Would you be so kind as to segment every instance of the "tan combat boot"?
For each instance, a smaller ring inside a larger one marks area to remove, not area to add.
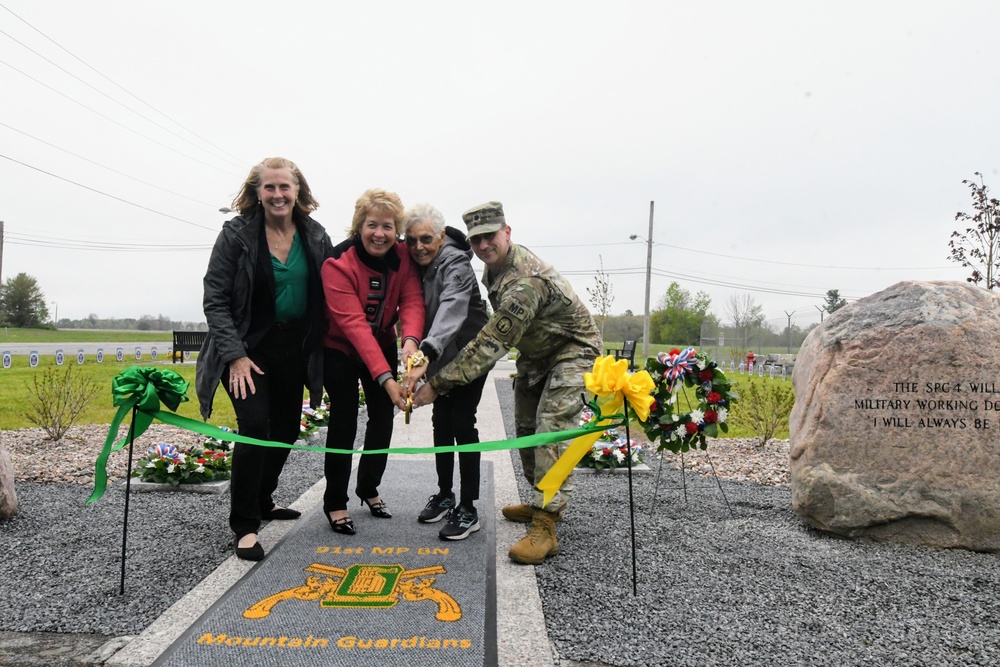
[[[528,504],[520,504],[503,507],[501,511],[504,518],[512,522],[525,523],[531,523],[535,512],[539,510]],[[562,521],[562,510],[551,514],[556,522]]]
[[[509,550],[510,559],[519,563],[536,565],[541,563],[548,557],[557,555],[559,551],[558,541],[556,536],[553,513],[537,510],[534,515],[527,535]]]

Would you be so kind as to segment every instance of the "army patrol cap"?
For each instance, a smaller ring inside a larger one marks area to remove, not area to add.
[[[470,209],[462,214],[462,219],[467,225],[469,237],[485,234],[490,234],[500,230],[506,225],[502,203],[497,201],[491,201]]]

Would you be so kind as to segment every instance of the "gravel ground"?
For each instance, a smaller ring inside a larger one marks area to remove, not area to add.
[[[563,665],[1000,665],[997,625],[1000,620],[1000,566],[995,555],[836,539],[806,527],[792,515],[787,477],[787,442],[777,441],[759,449],[750,441],[717,441],[705,453],[686,454],[683,478],[676,457],[647,461],[655,474],[635,476],[637,596],[632,595],[627,479],[617,474],[576,475],[574,501],[558,528],[561,554],[536,569],[549,634]],[[82,633],[116,636],[136,634],[231,554],[227,495],[135,494],[131,497],[125,596],[119,595],[124,452],[113,455],[111,471],[119,477],[102,500],[87,506],[94,459],[105,434],[100,427],[85,427],[70,434],[77,439],[54,446],[35,430],[1,432],[0,436],[15,462],[20,513],[0,528],[0,631]],[[321,462],[307,452],[292,452],[281,479],[279,501],[289,503],[322,476]],[[139,445],[142,449],[160,440],[180,441],[171,427],[155,425]],[[512,393],[507,379],[496,385],[511,434]],[[528,496],[517,453],[512,454],[523,497]]]
[[[210,495],[183,493],[133,493],[130,497],[124,596],[120,594],[124,476],[128,450],[113,453],[108,468],[112,480],[104,497],[88,506],[85,502],[92,490],[93,465],[107,432],[107,426],[74,427],[68,439],[58,445],[46,440],[40,428],[0,432],[0,438],[14,460],[19,511],[12,520],[0,523],[0,594],[0,631],[75,633],[94,633],[110,637],[137,634],[232,554],[232,535],[228,527],[229,493]],[[309,452],[292,451],[282,473],[276,500],[284,506],[292,502],[323,476],[322,459]],[[170,426],[154,425],[137,441],[136,453],[161,440],[178,444],[185,438],[201,439]],[[363,437],[364,425],[359,423],[359,439]]]
[[[1000,565],[996,555],[837,539],[804,526],[792,513],[787,478],[787,443],[774,443],[769,458],[745,441],[729,447],[713,441],[708,450],[722,480],[717,483],[707,463],[687,454],[685,477],[672,464],[677,458],[669,453],[657,482],[658,461],[647,461],[655,473],[634,477],[637,594],[633,596],[627,478],[620,475],[574,475],[574,499],[558,527],[561,553],[536,569],[548,631],[563,665],[613,666],[818,665],[999,665]],[[509,382],[497,382],[501,405],[513,406]],[[521,476],[519,457],[512,453],[523,498],[528,498],[529,487]],[[512,416],[505,422],[509,436],[513,433]]]

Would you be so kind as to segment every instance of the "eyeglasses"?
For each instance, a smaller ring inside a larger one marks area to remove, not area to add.
[[[411,247],[415,247],[418,243],[418,242],[422,245],[430,245],[434,241],[436,237],[432,235],[423,235],[419,237],[406,236],[405,239],[407,246]]]
[[[494,232],[479,234],[469,237],[469,241],[472,246],[476,246],[483,242],[491,242],[494,238],[497,233],[495,230]]]

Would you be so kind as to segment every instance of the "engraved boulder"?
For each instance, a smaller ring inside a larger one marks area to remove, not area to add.
[[[793,510],[811,526],[839,535],[981,551],[1000,552],[1000,295],[966,283],[906,281],[841,308],[810,333],[801,348],[793,374],[796,401],[790,417],[790,473]]]

